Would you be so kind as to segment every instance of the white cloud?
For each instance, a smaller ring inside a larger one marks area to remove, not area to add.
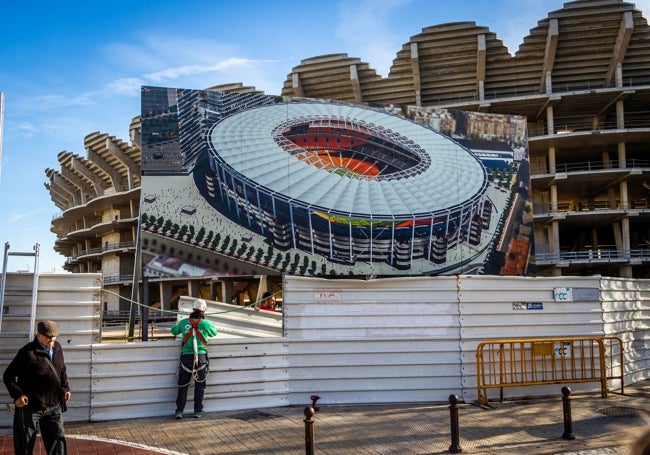
[[[62,95],[52,94],[35,96],[22,99],[19,104],[26,108],[33,110],[47,111],[74,106],[86,106],[94,104],[92,98],[92,93],[81,93],[83,94],[71,95]]]
[[[38,215],[42,213],[50,213],[45,209],[38,209],[40,210],[35,210],[28,212],[15,212],[10,214],[8,219],[9,223],[14,223],[20,221],[21,221],[26,218],[29,218],[35,215]]]
[[[25,134],[25,133],[30,134],[35,133],[38,131],[38,127],[33,123],[31,122],[23,121],[12,125],[13,130],[17,131],[17,132]]]
[[[138,73],[154,73],[160,68],[171,68],[194,65],[211,66],[217,61],[225,60],[234,55],[240,54],[237,47],[209,39],[189,38],[184,36],[174,35],[167,32],[161,33],[152,32],[140,35],[139,40],[132,43],[117,42],[104,46],[104,52],[107,59],[122,68],[123,72]]]
[[[145,84],[142,79],[134,77],[124,77],[116,80],[110,83],[105,86],[103,91],[111,93],[115,93],[120,94],[131,96],[139,96],[141,86]]]
[[[149,32],[141,34],[137,40],[132,43],[116,42],[104,47],[106,58],[121,68],[120,73],[133,75],[116,80],[105,86],[106,91],[114,90],[118,93],[132,96],[139,95],[140,86],[149,84],[156,85],[172,85],[178,87],[207,87],[223,83],[242,82],[246,84],[257,84],[257,89],[268,90],[271,86],[271,93],[277,92],[280,86],[277,82],[269,82],[269,76],[278,73],[276,67],[279,60],[249,58],[238,46],[211,39],[204,39],[175,35],[171,35],[167,32]],[[283,68],[279,74],[286,74],[286,68]]]
[[[145,78],[154,82],[160,82],[166,80],[173,80],[185,76],[190,76],[214,72],[221,72],[228,69],[237,68],[247,68],[263,61],[232,57],[210,65],[185,65],[176,67],[172,67],[152,73],[146,74]]]

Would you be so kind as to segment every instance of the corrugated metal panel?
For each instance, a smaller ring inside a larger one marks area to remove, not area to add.
[[[284,298],[290,300],[290,305],[283,308],[285,315],[285,335],[289,340],[304,339],[339,339],[399,337],[445,337],[458,336],[459,325],[456,298],[456,285],[454,279],[404,278],[362,281],[358,280],[333,280],[293,277],[285,279]]]
[[[462,276],[406,278],[362,281],[293,277],[285,277],[283,301],[285,337],[212,339],[210,348],[211,368],[205,400],[206,411],[249,409],[310,403],[310,394],[320,395],[322,404],[350,404],[400,402],[446,402],[452,392],[469,401],[476,399],[476,347],[479,342],[506,338],[595,335],[616,335],[624,338],[627,381],[645,379],[649,374],[650,281],[583,277],[536,278]],[[173,413],[180,340],[143,343],[101,344],[93,342],[98,335],[97,318],[99,301],[91,277],[68,276],[81,279],[78,295],[57,281],[59,274],[51,285],[44,279],[43,301],[40,310],[60,321],[63,342],[73,388],[73,399],[66,420],[102,420],[167,415]],[[603,300],[554,302],[553,291],[557,287],[596,289]],[[558,394],[557,387],[539,386],[507,390],[506,397]],[[5,366],[16,350],[0,347],[0,360]],[[10,426],[11,413],[0,413],[0,425]],[[594,391],[598,388],[586,383],[582,387]],[[581,387],[570,385],[577,392]]]
[[[622,341],[624,353],[637,353],[638,355],[625,354],[624,359],[625,382],[634,382],[647,378],[647,373],[650,368],[650,281],[614,278],[602,278],[601,283],[602,289],[601,293],[604,330],[607,335],[618,336]]]
[[[290,363],[291,405],[305,403],[311,394],[318,394],[325,404],[409,402],[428,402],[445,401],[451,393],[457,394],[461,391],[458,343],[459,325],[455,278],[408,278],[373,280],[335,280],[290,277],[285,280],[284,289],[285,334],[289,343]]]
[[[92,421],[119,419],[126,415],[131,418],[153,416],[172,415],[175,409],[176,388],[176,375],[180,350],[180,341],[160,341],[159,342],[93,345],[92,406]],[[287,345],[280,340],[246,340],[212,340],[209,347],[210,359],[210,368],[203,408],[208,411],[287,406],[288,379]],[[192,384],[188,397],[191,407]]]
[[[319,395],[326,404],[413,402],[441,402],[446,400],[451,393],[458,394],[461,390],[459,378],[458,343],[455,337],[447,339],[441,338],[417,339],[405,338],[318,340],[295,340],[290,342],[290,403],[296,405],[305,403],[311,394]]]
[[[477,390],[476,349],[480,342],[501,339],[598,335],[604,334],[599,300],[580,302],[555,302],[553,289],[557,287],[584,288],[599,289],[599,277],[556,277],[550,278],[463,276],[459,278],[459,308],[461,315],[461,351],[463,399],[468,402],[476,400],[478,396]],[[536,386],[523,388],[510,388],[504,391],[504,396],[544,395],[556,392],[551,386]],[[596,390],[593,384],[575,385],[575,390]]]
[[[39,274],[36,314],[36,320],[47,319],[57,320],[60,332],[58,340],[62,346],[66,362],[72,397],[65,418],[70,421],[90,420],[91,389],[90,385],[91,369],[91,344],[99,342],[101,275],[97,274]],[[0,348],[0,370],[3,371],[15,355],[18,349],[28,342],[31,300],[31,290],[29,295],[13,299],[9,311],[12,316],[4,320],[2,330],[2,344]],[[24,276],[7,274],[7,286],[17,287],[26,280]],[[8,412],[0,412],[0,427],[10,426],[14,415]],[[12,403],[4,385],[0,392],[0,399],[4,403]]]

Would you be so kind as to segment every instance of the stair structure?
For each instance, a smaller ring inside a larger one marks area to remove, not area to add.
[[[5,243],[2,274],[0,285],[0,336],[4,347],[20,347],[27,341],[32,339],[34,335],[38,282],[39,254],[40,244],[35,244],[33,252],[11,252],[9,242]],[[34,258],[34,266],[32,272],[7,272],[8,263],[10,256],[25,256]],[[3,321],[7,322],[3,327]]]

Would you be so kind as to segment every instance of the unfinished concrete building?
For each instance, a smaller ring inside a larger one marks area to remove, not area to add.
[[[526,116],[528,120],[529,150],[535,206],[534,213],[537,269],[539,275],[580,275],[597,273],[610,276],[645,277],[650,275],[650,112],[650,29],[646,20],[633,4],[615,0],[582,0],[566,3],[562,9],[551,12],[533,28],[513,56],[493,31],[472,22],[452,23],[428,27],[410,38],[397,53],[387,77],[383,78],[367,63],[342,53],[307,58],[293,69],[284,82],[281,95],[330,99],[363,104],[389,104],[394,103]]]
[[[103,294],[103,311],[120,309],[120,297],[130,298],[134,271],[140,199],[140,121],[138,116],[130,124],[131,145],[104,133],[93,133],[86,136],[84,142],[86,158],[66,151],[59,153],[60,170],[46,169],[45,173],[49,180],[45,185],[49,192],[52,200],[60,210],[52,219],[51,231],[56,235],[54,250],[67,257],[63,269],[75,273],[102,273],[105,292]]]

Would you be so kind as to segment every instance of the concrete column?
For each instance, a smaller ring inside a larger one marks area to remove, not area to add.
[[[352,91],[354,96],[355,102],[360,103],[362,102],[363,95],[362,95],[359,78],[358,76],[358,72],[356,64],[350,64],[350,80]]]
[[[194,280],[188,280],[187,283],[188,292],[188,296],[197,298],[201,296],[200,295],[201,282]]]
[[[627,168],[626,157],[626,146],[625,142],[620,142],[617,144],[618,158],[619,168]]]
[[[598,250],[599,248],[597,230],[595,229],[591,229],[591,235],[592,249],[594,250]]]
[[[550,235],[549,244],[551,247],[551,251],[554,253],[560,254],[560,250],[559,227],[559,222],[553,220]]]
[[[621,226],[622,248],[623,250],[628,251],[631,249],[630,232],[630,224],[629,217],[626,217],[621,220]]]
[[[622,250],[624,251],[629,261],[630,249],[631,251],[630,232],[630,226],[629,217],[625,216],[621,221]],[[632,278],[633,276],[632,266],[628,264],[628,265],[623,266],[619,269],[619,273],[621,277],[628,278]]]
[[[616,192],[614,188],[610,188],[609,190],[608,188],[608,208],[614,210],[619,208],[618,198],[618,194]]]
[[[601,158],[603,162],[604,169],[610,169],[611,167],[610,156],[608,151],[605,151],[601,153]]]
[[[549,241],[549,246],[552,253],[556,253],[559,257],[560,252],[559,233],[559,221],[553,221],[548,229]],[[551,271],[551,276],[561,276],[562,269],[559,267],[554,267]]]
[[[547,125],[547,135],[551,135],[555,134],[554,119],[553,106],[549,105],[546,109]]]
[[[164,282],[160,282],[159,287],[160,298],[161,304],[161,309],[170,310],[171,306],[172,284]]]
[[[556,150],[554,146],[550,146],[548,150],[549,171],[552,175],[556,173]]]
[[[621,266],[619,269],[619,274],[621,278],[633,278],[633,270],[631,265],[624,265],[626,266]]]
[[[304,97],[304,92],[301,80],[300,75],[299,73],[292,73],[292,87],[294,92],[294,96],[300,97]]]
[[[631,208],[628,193],[627,181],[622,181],[619,186],[620,190],[620,207],[623,209],[627,209]]]
[[[221,295],[222,297],[222,301],[225,303],[231,303],[232,297],[232,282],[229,280],[224,279],[220,282],[222,287]]]
[[[550,188],[550,194],[551,198],[550,203],[551,212],[557,212],[558,208],[557,191],[557,185],[553,184]]]
[[[624,104],[622,100],[618,100],[616,103],[616,111],[617,129],[621,129],[625,128],[624,113]]]
[[[419,61],[418,44],[417,42],[412,42],[410,47],[411,55],[411,69],[413,77],[413,86],[415,94],[416,102],[416,106],[421,106],[421,81]]]

